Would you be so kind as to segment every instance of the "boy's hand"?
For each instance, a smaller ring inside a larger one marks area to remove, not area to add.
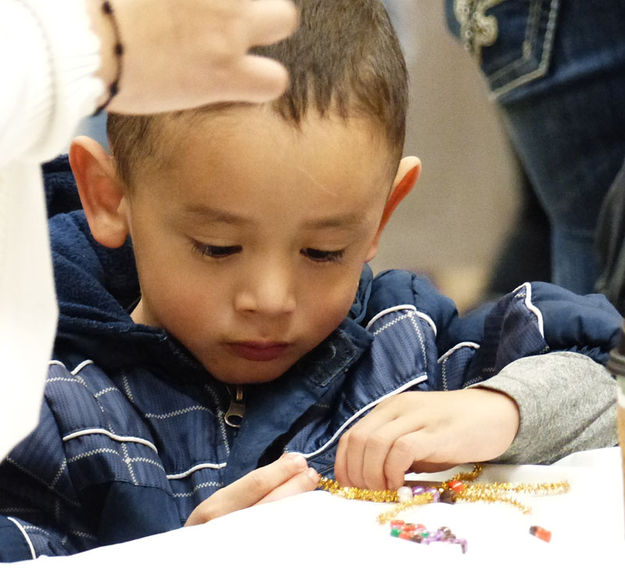
[[[290,35],[297,26],[297,12],[290,0],[110,0],[119,29],[119,36],[124,48],[119,92],[107,109],[121,114],[147,114],[192,108],[218,102],[231,101],[264,102],[278,97],[288,86],[287,70],[276,61],[247,54],[250,47],[272,44]],[[115,36],[111,20],[102,14],[101,0],[90,0],[89,7],[93,28],[102,41],[102,63],[99,75],[107,86],[115,79],[119,63],[113,54]]]
[[[395,489],[402,486],[406,471],[437,471],[462,463],[490,460],[504,453],[508,448],[516,435],[520,421],[519,412],[515,402],[504,394],[486,389],[469,389],[446,392],[408,392],[393,396],[380,404],[342,436],[339,443],[335,465],[335,475],[341,485],[373,489]]]
[[[218,491],[195,508],[184,525],[187,526],[201,524],[220,516],[258,504],[278,500],[298,493],[311,491],[317,488],[319,480],[319,476],[314,469],[308,467],[304,457],[295,453],[284,455],[273,463],[255,470],[228,486]]]

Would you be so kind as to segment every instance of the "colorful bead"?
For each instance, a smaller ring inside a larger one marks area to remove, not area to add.
[[[428,531],[423,524],[405,523],[396,519],[395,525],[391,525],[391,536],[426,545],[436,542],[445,542],[451,544],[459,544],[464,554],[467,550],[467,541],[464,539],[457,539],[448,527],[442,526],[434,532]]]
[[[456,496],[454,492],[452,490],[446,489],[439,496],[439,502],[450,504],[454,504],[456,501]]]
[[[397,489],[397,497],[399,502],[407,502],[411,500],[413,495],[412,494],[412,490],[409,488],[411,487],[403,486]]]
[[[537,537],[545,542],[550,542],[552,535],[551,531],[545,529],[539,526],[531,526],[529,530],[530,534]]]
[[[447,483],[447,487],[451,490],[457,493],[463,492],[465,489],[465,485],[462,481],[456,480],[452,480]]]
[[[412,492],[413,496],[419,495],[424,493],[425,491],[425,487],[421,486],[415,486],[412,488]]]

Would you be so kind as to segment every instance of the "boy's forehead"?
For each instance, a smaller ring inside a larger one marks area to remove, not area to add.
[[[287,220],[292,230],[311,231],[326,229],[355,229],[377,220],[390,191],[397,167],[381,133],[371,122],[359,119],[312,115],[296,126],[274,113],[265,110],[253,111],[248,107],[229,109],[227,113],[180,117],[164,122],[160,135],[170,158],[162,162],[139,183],[146,191],[140,193],[149,203],[167,215],[174,224],[189,225],[193,228],[204,228],[208,225],[226,225],[251,228],[270,220]]]
[[[168,156],[162,165],[171,167],[188,168],[188,159],[203,159],[206,170],[213,170],[224,164],[238,164],[239,168],[252,167],[262,172],[279,166],[282,171],[312,170],[307,173],[313,176],[344,170],[357,170],[364,176],[385,179],[392,183],[398,164],[398,154],[390,145],[381,127],[369,118],[355,117],[345,118],[336,113],[321,114],[311,110],[299,123],[284,118],[266,105],[233,105],[219,110],[182,114],[162,121],[159,135],[161,147]]]

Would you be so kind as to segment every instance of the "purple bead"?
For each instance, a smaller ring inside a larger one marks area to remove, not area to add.
[[[435,488],[428,488],[423,492],[427,493],[432,494],[433,498],[433,502],[439,502],[440,496],[440,495],[439,491]]]
[[[421,494],[425,492],[425,488],[422,486],[415,486],[413,487],[412,488],[412,492],[413,496],[416,496]]]

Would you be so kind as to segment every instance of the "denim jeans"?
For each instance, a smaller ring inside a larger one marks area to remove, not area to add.
[[[599,254],[601,259],[601,272],[597,281],[597,291],[605,294],[621,313],[625,316],[625,162],[603,203],[602,210],[599,217],[597,240]]]
[[[448,25],[480,64],[492,97],[502,109],[507,131],[529,179],[549,217],[552,229],[552,281],[579,293],[592,292],[599,269],[594,243],[597,221],[602,202],[625,157],[625,9],[624,0],[445,0]]]

